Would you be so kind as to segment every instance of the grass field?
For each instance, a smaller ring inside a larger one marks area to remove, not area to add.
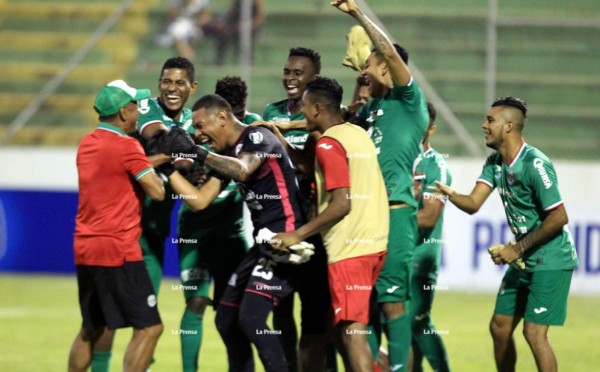
[[[0,371],[65,371],[69,347],[80,326],[81,320],[77,300],[76,278],[68,276],[51,276],[0,274]],[[438,330],[449,332],[442,336],[447,347],[452,369],[456,371],[494,371],[491,342],[487,326],[494,302],[494,294],[476,294],[449,292],[439,292],[434,307],[434,317]],[[566,327],[554,327],[549,334],[559,361],[559,369],[565,371],[597,371],[600,364],[598,345],[600,341],[600,298],[572,296],[569,300],[569,313]],[[153,372],[182,370],[179,358],[179,336],[173,334],[179,327],[179,321],[183,308],[182,291],[171,289],[177,282],[170,279],[163,283],[159,299],[159,307],[165,328],[155,354],[157,361],[152,367]],[[210,310],[205,318],[204,337],[200,359],[200,371],[227,371],[225,350],[214,326],[214,312]],[[520,326],[516,337],[518,349],[518,371],[535,371],[535,364],[527,346],[520,333]],[[131,330],[121,330],[117,335],[111,367],[113,371],[120,371],[124,349],[131,334]]]

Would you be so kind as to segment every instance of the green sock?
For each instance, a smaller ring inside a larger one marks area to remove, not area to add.
[[[372,354],[373,360],[377,361],[379,353],[379,350],[381,342],[381,335],[377,327],[373,325],[368,325],[368,330],[367,339],[370,350]]]
[[[389,361],[391,371],[406,371],[411,341],[411,325],[408,315],[406,314],[393,319],[385,321],[384,326],[387,332]]]
[[[193,371],[193,372],[197,371],[198,358],[202,339],[202,323],[203,315],[192,312],[186,309],[181,319],[180,328],[181,352],[184,372]]]
[[[435,327],[428,316],[427,321],[422,324],[418,324],[415,330],[414,339],[423,356],[427,359],[433,369],[442,372],[449,371],[449,366],[447,354],[441,336],[435,331]]]
[[[94,351],[92,355],[91,370],[93,372],[108,372],[110,365],[110,361],[112,353],[111,351]]]

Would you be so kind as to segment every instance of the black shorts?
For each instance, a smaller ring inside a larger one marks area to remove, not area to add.
[[[111,329],[130,327],[140,329],[161,324],[156,298],[151,281],[143,261],[137,262],[125,262],[123,266],[115,267],[108,267],[81,265],[77,265],[77,276],[79,291],[79,301],[83,319],[82,326],[86,331],[105,326]]]
[[[257,244],[248,251],[246,255],[230,278],[226,288],[220,300],[220,305],[231,306],[240,306],[243,296],[247,293],[259,295],[270,299],[275,305],[288,296],[293,292],[293,288],[289,279],[291,268],[294,264],[284,263],[276,263],[262,252]]]
[[[315,245],[315,253],[308,262],[300,265],[295,265],[292,269],[291,279],[293,287],[297,291],[301,301],[301,327],[303,335],[312,335],[325,334],[331,322],[331,301],[329,288],[327,255],[321,239],[320,235],[315,235],[306,240]]]

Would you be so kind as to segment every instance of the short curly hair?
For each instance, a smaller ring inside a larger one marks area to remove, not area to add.
[[[215,94],[217,94],[224,98],[232,107],[239,107],[246,108],[247,90],[247,86],[245,81],[241,77],[237,76],[227,76],[217,81],[215,88]]]
[[[305,57],[309,59],[312,63],[315,68],[316,74],[319,74],[321,69],[321,58],[320,54],[312,49],[301,47],[297,47],[295,48],[291,48],[289,52],[288,58],[295,56]]]
[[[195,82],[195,69],[193,63],[189,60],[183,57],[174,57],[167,59],[163,66],[161,70],[161,76],[158,78],[162,78],[162,73],[163,75],[164,70],[173,68],[178,69],[182,69],[186,70],[187,77],[189,78],[191,82]]]

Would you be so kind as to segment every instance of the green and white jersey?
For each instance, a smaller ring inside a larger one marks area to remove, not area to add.
[[[408,85],[404,86],[394,85],[391,91],[383,98],[372,98],[358,111],[357,115],[360,121],[367,124],[368,133],[375,145],[388,194],[389,202],[397,201],[406,203],[416,208],[417,204],[412,191],[413,183],[412,166],[420,151],[420,145],[429,122],[426,99],[417,83],[412,78]]]
[[[250,124],[256,121],[261,121],[262,119],[262,118],[259,114],[246,111],[244,118],[242,122],[245,124]]]
[[[184,108],[179,118],[175,119],[170,118],[164,111],[162,107],[159,103],[158,98],[154,97],[154,98],[145,99],[138,102],[138,107],[139,115],[137,127],[138,133],[141,134],[145,127],[153,123],[160,122],[169,127],[176,125],[186,130],[192,134],[194,133],[192,125],[192,112],[189,108]]]
[[[178,236],[185,239],[198,234],[203,234],[220,237],[243,237],[245,233],[243,229],[243,200],[235,182],[231,181],[226,187],[211,204],[211,205],[202,211],[194,212],[187,204],[183,203],[179,210],[178,219]],[[261,120],[260,115],[253,113],[247,112],[244,118],[244,124],[250,124],[255,121]],[[196,162],[194,168],[200,167]],[[203,172],[207,171],[205,166]],[[200,188],[202,184],[196,186]],[[207,147],[209,151],[213,150]]]
[[[553,164],[547,156],[536,148],[523,143],[513,161],[509,165],[503,162],[500,154],[496,152],[489,156],[477,181],[498,190],[504,207],[509,226],[518,241],[532,231],[540,227],[548,212],[560,206],[563,202],[558,187],[557,177]],[[571,269],[577,266],[577,256],[573,240],[568,227],[564,226],[563,231],[551,241],[537,247],[529,249],[525,254],[526,270],[530,271],[541,270],[556,270]]]
[[[177,199],[168,183],[169,182],[165,182],[165,191],[166,193],[164,201],[153,201],[147,194],[144,198],[142,213],[142,227],[144,231],[153,233],[159,236],[167,237],[170,233],[170,226],[171,212],[175,204]],[[134,135],[142,144],[145,148],[146,141],[141,135],[144,128],[150,124],[159,122],[169,127],[176,125],[185,129],[193,133],[192,120],[192,113],[190,109],[185,108],[177,120],[170,118],[159,104],[158,99],[156,97],[138,101],[138,107],[139,115],[136,135]]]
[[[446,199],[431,192],[427,186],[436,186],[434,181],[438,181],[450,186],[452,182],[452,178],[444,157],[433,148],[429,148],[425,152],[420,154],[415,161],[414,168],[414,179],[421,181],[421,185],[422,193],[419,202],[419,209],[424,208],[424,199],[432,199],[445,205]],[[413,271],[417,275],[429,276],[436,280],[439,271],[439,267],[441,259],[442,241],[443,209],[434,227],[430,229],[419,229],[419,233],[416,247],[414,251],[413,264]]]
[[[290,113],[288,108],[289,100],[287,99],[278,102],[267,104],[263,114],[263,119],[267,121],[286,122],[299,120],[303,120],[305,116],[301,113],[293,114]],[[305,130],[292,130],[282,134],[291,144],[292,144],[302,149],[309,136],[309,132]]]

